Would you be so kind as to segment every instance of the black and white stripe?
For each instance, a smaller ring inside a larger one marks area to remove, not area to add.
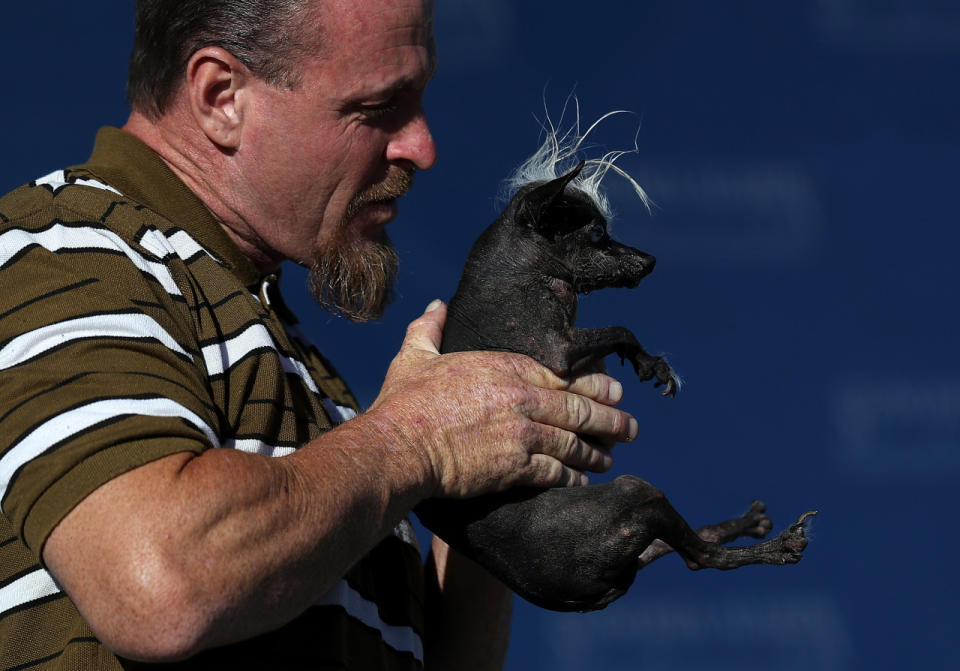
[[[77,225],[67,225],[62,222],[55,222],[45,230],[31,231],[15,228],[0,234],[0,269],[27,249],[34,246],[41,247],[51,252],[72,251],[109,252],[121,252],[142,272],[156,280],[172,296],[183,296],[167,267],[161,263],[147,259],[131,247],[119,236],[107,228],[91,224]]]
[[[0,586],[0,617],[20,609],[34,602],[60,594],[62,590],[51,574],[40,566]]]
[[[256,438],[233,438],[226,440],[223,444],[224,448],[236,449],[251,454],[256,454],[269,457],[280,457],[289,455],[296,451],[297,446],[283,446],[273,445]]]
[[[187,360],[191,355],[154,319],[140,312],[110,312],[64,320],[22,334],[5,343],[0,350],[0,370],[8,369],[80,340],[97,339],[116,339],[156,341]]]
[[[134,415],[157,417],[179,417],[201,431],[212,447],[218,447],[220,443],[218,436],[199,416],[185,406],[163,397],[144,398],[109,398],[86,403],[44,421],[14,443],[0,458],[0,498],[5,498],[12,479],[28,462],[42,455],[53,446],[63,443],[72,437],[103,423],[115,421],[119,418]]]
[[[67,179],[65,170],[58,170],[37,179],[32,183],[36,186],[44,186],[50,188],[56,195],[63,187],[70,186],[85,186],[110,191],[118,195],[123,195],[113,187],[102,182],[89,178],[79,178]]]
[[[137,240],[139,244],[159,258],[167,258],[171,256],[175,256],[185,262],[191,262],[203,256],[207,256],[220,263],[214,256],[185,231],[179,229],[167,235],[156,229],[149,228],[142,231]]]
[[[274,351],[278,357],[285,372],[298,376],[314,395],[320,392],[306,365],[295,357],[282,353],[265,325],[253,322],[234,335],[221,341],[202,345],[201,354],[206,366],[208,376],[213,377],[225,374],[235,365],[249,355],[266,349]]]
[[[346,580],[342,579],[325,595],[314,604],[318,606],[338,606],[342,608],[352,617],[358,620],[368,627],[379,632],[384,642],[395,650],[412,654],[419,662],[423,663],[423,646],[421,638],[413,628],[408,626],[395,626],[385,623],[380,616],[377,604],[366,599],[349,585]]]

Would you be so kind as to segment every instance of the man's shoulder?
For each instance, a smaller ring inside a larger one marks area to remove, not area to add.
[[[118,252],[134,260],[139,268],[145,263],[165,263],[177,259],[186,261],[206,252],[195,240],[162,215],[122,193],[116,188],[99,179],[81,166],[55,171],[25,184],[0,198],[0,268],[17,258],[22,251],[37,246],[53,251],[71,250],[75,253],[85,249]]]
[[[50,225],[55,222],[68,223],[86,222],[90,223],[103,222],[110,217],[114,227],[129,228],[135,232],[148,221],[155,225],[163,226],[163,219],[147,208],[134,202],[112,186],[95,178],[83,168],[69,168],[55,171],[31,181],[8,193],[0,198],[0,231],[15,228],[33,229]],[[127,211],[121,220],[112,216],[119,207]],[[130,226],[123,226],[122,221],[130,221]]]

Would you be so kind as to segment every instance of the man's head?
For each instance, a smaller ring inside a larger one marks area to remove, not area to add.
[[[148,140],[222,221],[229,234],[254,261],[265,268],[287,258],[311,268],[311,286],[321,305],[355,319],[376,318],[387,304],[396,269],[396,257],[383,229],[396,213],[396,199],[410,187],[414,170],[431,168],[437,155],[422,107],[422,95],[435,67],[431,0],[139,0],[138,31],[127,92],[139,123],[127,123],[134,133],[146,124]]]
[[[219,46],[228,51],[256,75],[277,86],[296,87],[298,80],[297,62],[313,45],[303,42],[305,10],[312,0],[138,0],[136,11],[136,34],[128,72],[127,93],[128,104],[155,120],[166,111],[183,80],[183,74],[191,55],[205,46]]]

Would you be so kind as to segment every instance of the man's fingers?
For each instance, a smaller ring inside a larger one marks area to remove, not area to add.
[[[602,472],[609,470],[613,463],[613,459],[610,448],[601,446],[595,443],[586,440],[577,434],[567,431],[555,430],[557,436],[555,442],[556,450],[555,456],[566,465],[579,471]]]
[[[610,447],[588,440],[573,432],[549,427],[543,427],[543,436],[538,444],[538,452],[548,457],[554,458],[566,466],[578,471],[605,472],[612,466],[613,460]]]
[[[623,387],[619,381],[603,373],[592,373],[579,376],[573,379],[566,388],[569,392],[588,397],[606,405],[615,405],[623,399]]]
[[[634,440],[638,433],[638,423],[630,414],[578,394],[562,391],[540,390],[528,411],[529,418],[536,422],[592,437],[601,441],[628,442]]]
[[[569,467],[554,458],[541,454],[533,454],[531,458],[530,466],[531,476],[525,484],[529,486],[550,488],[555,487],[584,486],[590,483],[587,476],[578,470]]]
[[[517,357],[514,361],[519,376],[529,383],[544,389],[563,390],[590,398],[606,405],[615,405],[623,399],[623,387],[619,381],[603,373],[586,373],[578,375],[571,380],[567,380],[556,375],[549,369],[526,357]],[[521,363],[528,363],[527,367],[519,364]]]

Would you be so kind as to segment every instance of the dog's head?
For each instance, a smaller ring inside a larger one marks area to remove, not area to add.
[[[607,220],[591,196],[577,188],[573,182],[584,166],[583,162],[565,174],[555,179],[531,183],[521,188],[514,196],[500,219],[513,223],[515,235],[531,238],[543,253],[541,270],[569,282],[578,294],[609,287],[634,287],[653,270],[655,263],[653,256],[612,240],[607,229]]]

